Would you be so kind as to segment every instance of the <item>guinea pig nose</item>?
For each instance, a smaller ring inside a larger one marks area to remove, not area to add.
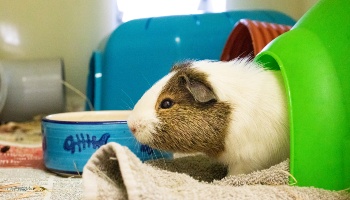
[[[136,127],[134,126],[129,126],[130,131],[134,134],[136,133]]]

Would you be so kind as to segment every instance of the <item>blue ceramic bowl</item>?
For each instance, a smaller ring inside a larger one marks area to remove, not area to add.
[[[82,172],[84,166],[93,153],[101,146],[109,142],[116,142],[127,147],[139,157],[142,161],[160,158],[171,158],[173,154],[159,151],[137,142],[137,141],[129,130],[126,119],[131,111],[83,111],[81,112],[76,112],[62,113],[50,115],[43,118],[42,123],[43,145],[44,163],[47,169],[60,174],[65,175],[77,174]]]

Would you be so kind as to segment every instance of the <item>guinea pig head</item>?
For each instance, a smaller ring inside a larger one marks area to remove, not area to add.
[[[189,153],[196,152],[203,152],[210,156],[218,156],[224,149],[224,142],[230,120],[231,108],[231,104],[219,100],[211,84],[208,80],[208,75],[197,67],[192,66],[193,63],[188,62],[175,65],[169,74],[161,79],[146,92],[136,104],[128,120],[129,127],[139,142],[146,144],[154,148],[168,151]]]

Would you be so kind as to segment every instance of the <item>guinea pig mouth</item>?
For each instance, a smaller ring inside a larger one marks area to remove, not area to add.
[[[149,145],[151,146],[152,144],[152,140],[153,140],[152,136],[151,136],[147,134],[136,134],[135,136],[136,140],[142,144]]]
[[[135,123],[132,123],[128,124],[130,130],[133,134],[137,141],[143,144],[147,144],[148,145],[152,143],[153,139],[153,135],[155,131],[153,127],[152,129],[152,126]]]

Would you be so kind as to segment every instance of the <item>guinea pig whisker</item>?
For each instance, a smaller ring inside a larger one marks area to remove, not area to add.
[[[124,92],[124,94],[129,100],[132,106],[131,107],[128,103],[127,105],[127,102],[125,102],[128,107],[130,108],[134,107],[135,103],[130,96],[131,95],[128,95],[122,88],[121,90],[123,94]]]
[[[128,102],[127,102],[123,99],[120,100],[123,102],[125,108],[128,109],[132,110],[132,108],[129,104]]]
[[[132,110],[133,109],[127,102],[122,99],[121,101],[124,103],[125,107],[126,108]]]
[[[137,149],[138,153],[140,150],[141,154],[143,154],[141,150],[141,144],[135,141],[134,144],[135,149]]]
[[[164,156],[165,152],[160,150],[159,152],[161,156],[162,157],[157,159],[160,159],[162,162],[165,170],[167,170],[166,156],[165,155]],[[161,148],[157,148],[159,147],[156,145],[156,149],[159,149]]]
[[[140,146],[141,146],[134,137],[131,136],[131,137],[126,138],[128,139],[128,143],[133,143],[133,149],[137,150],[138,152],[140,150]]]
[[[148,85],[150,88],[152,86],[144,74],[141,74],[141,75]]]

